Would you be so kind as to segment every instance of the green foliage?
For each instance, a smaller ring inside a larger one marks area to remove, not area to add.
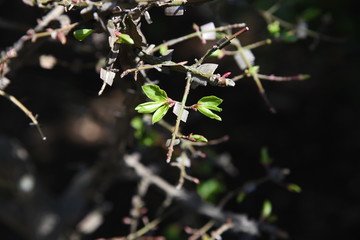
[[[209,57],[219,57],[223,54],[222,50],[218,49],[212,53]]]
[[[139,117],[134,117],[131,121],[131,125],[135,130],[134,134],[135,138],[139,140],[140,144],[146,146],[153,146],[156,138],[156,134],[153,130],[149,129],[145,129],[143,122],[143,120]]]
[[[82,41],[87,37],[93,33],[95,31],[92,29],[81,29],[73,31],[73,35],[78,41]]]
[[[253,66],[252,67],[248,69],[249,74],[252,75],[256,74],[259,70],[260,67],[257,65]]]
[[[141,87],[143,91],[147,97],[154,101],[155,102],[148,102],[140,104],[134,109],[140,113],[154,113],[152,118],[152,122],[153,124],[161,120],[170,108],[169,98],[167,96],[166,92],[156,85],[145,85]]]
[[[236,201],[239,203],[240,203],[245,199],[246,195],[246,193],[242,191],[237,195]]]
[[[160,88],[159,86],[155,85],[145,85],[141,87],[146,96],[150,99],[154,101],[167,101],[168,99],[168,97],[165,91],[161,89]]]
[[[165,235],[167,240],[173,240],[180,239],[181,233],[183,231],[181,227],[177,224],[172,224],[168,226],[167,226],[164,232],[164,236]]]
[[[273,21],[273,22],[267,25],[267,28],[270,34],[275,37],[279,37],[280,35],[280,25],[279,21]]]
[[[223,100],[215,96],[207,96],[202,98],[197,102],[196,107],[196,109],[201,113],[210,118],[220,121],[222,120],[220,116],[219,116],[210,110],[221,112],[223,110],[217,106],[222,103]]]
[[[296,184],[291,183],[287,185],[287,189],[290,191],[298,193],[300,193],[302,190],[300,186]]]
[[[153,124],[159,121],[164,117],[168,110],[169,110],[170,106],[169,104],[164,103],[162,106],[157,109],[153,115],[152,122]]]
[[[118,37],[117,43],[126,43],[132,45],[134,44],[134,40],[127,34],[122,33],[118,35],[119,39]]]
[[[288,31],[284,33],[283,32],[280,36],[280,39],[284,42],[289,43],[293,43],[299,40],[299,37],[294,34],[293,31]]]
[[[308,7],[310,8],[307,8],[303,11],[301,15],[301,19],[305,20],[306,21],[310,21],[320,16],[320,15],[322,11],[320,9],[312,7]]]
[[[272,210],[272,205],[270,201],[269,200],[265,200],[263,204],[261,215],[261,217],[265,219],[269,217],[270,217]]]
[[[197,186],[197,192],[201,197],[203,199],[211,202],[214,201],[217,195],[225,190],[225,188],[223,184],[219,181],[215,179],[210,179],[206,181],[201,183]]]
[[[201,135],[195,134],[193,136],[193,133],[190,137],[196,141],[197,142],[208,142],[208,141],[205,137]]]
[[[271,164],[272,162],[272,160],[269,155],[268,150],[266,147],[262,147],[264,148],[261,148],[260,155],[261,155],[260,157],[260,161],[262,165],[267,166]]]

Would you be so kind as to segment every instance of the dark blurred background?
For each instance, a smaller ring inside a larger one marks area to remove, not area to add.
[[[320,14],[308,23],[310,29],[334,37],[336,41],[319,40],[313,48],[314,38],[309,38],[291,43],[276,41],[272,44],[252,50],[256,57],[255,64],[259,65],[261,73],[284,76],[308,74],[312,77],[304,81],[276,82],[262,81],[270,101],[277,110],[276,114],[270,113],[252,79],[241,79],[234,88],[199,88],[191,92],[188,101],[194,101],[201,95],[215,95],[223,99],[222,122],[210,121],[196,115],[183,127],[184,131],[203,133],[209,140],[229,134],[230,140],[213,148],[217,153],[229,153],[239,174],[235,179],[223,178],[228,190],[242,185],[245,181],[261,178],[265,173],[259,162],[261,149],[266,146],[275,165],[291,170],[285,181],[297,183],[303,189],[300,194],[289,192],[273,184],[263,185],[240,206],[232,204],[233,210],[244,210],[252,217],[256,218],[264,199],[270,199],[277,218],[277,225],[288,232],[292,240],[359,239],[358,229],[360,225],[360,167],[358,153],[360,146],[359,112],[360,108],[360,84],[357,76],[359,53],[358,15],[355,1],[317,0],[289,0],[284,2],[275,15],[287,21],[295,23],[300,15],[309,8],[316,9]],[[24,114],[5,98],[0,98],[0,146],[15,142],[27,150],[28,156],[45,187],[55,196],[64,190],[73,175],[79,168],[90,165],[103,154],[108,142],[102,138],[102,128],[98,129],[98,135],[74,134],[74,130],[80,126],[95,124],[87,118],[88,112],[106,108],[117,108],[117,89],[108,88],[104,97],[97,98],[97,93],[101,85],[93,68],[83,67],[96,62],[96,56],[79,54],[79,50],[54,42],[38,46],[24,58],[21,67],[7,76],[12,82],[5,91],[17,97],[34,113],[39,113],[39,119],[48,138],[48,142],[42,142]],[[275,1],[258,1],[224,0],[210,3],[204,6],[189,6],[184,17],[165,17],[161,8],[150,11],[154,24],[144,26],[144,32],[150,42],[158,43],[192,32],[192,22],[201,25],[211,21],[220,24],[245,22],[251,30],[239,38],[244,45],[270,37],[264,20],[258,10],[269,8]],[[26,6],[20,1],[0,1],[0,50],[10,45],[36,24],[36,19],[42,16],[44,11]],[[116,204],[114,213],[109,213],[108,222],[109,228],[103,227],[92,237],[99,237],[105,233],[110,236],[116,225],[121,225],[121,220],[128,212],[131,196],[121,198],[114,193],[117,187],[125,187],[120,184],[113,187],[106,196]],[[197,38],[177,45],[174,52],[175,61],[192,61],[200,56],[206,49]],[[183,76],[179,74],[163,76],[157,73],[149,73],[161,80],[160,85],[175,99],[180,99],[183,90]],[[40,53],[55,55],[62,64],[51,70],[39,68],[38,57]],[[229,56],[219,61],[219,73],[231,71],[235,76],[241,72]],[[23,239],[6,224],[0,222],[0,239]],[[14,163],[7,159],[6,150],[2,150],[0,172],[3,176],[11,172]],[[8,199],[7,187],[0,188],[0,199]],[[82,71],[76,70],[78,65],[83,66]],[[114,235],[120,235],[115,229]]]

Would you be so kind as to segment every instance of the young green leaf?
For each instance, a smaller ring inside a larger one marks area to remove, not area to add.
[[[221,117],[214,113],[210,110],[207,108],[203,106],[199,105],[198,107],[197,105],[197,110],[201,113],[210,118],[220,121],[222,121]]]
[[[272,160],[269,155],[268,149],[266,147],[262,147],[264,148],[261,148],[261,153],[260,151],[261,158],[260,156],[260,161],[263,166],[269,166],[272,162]]]
[[[93,29],[81,29],[73,31],[73,34],[75,38],[79,41],[83,41],[87,36],[91,35],[94,31]]]
[[[134,40],[127,34],[122,33],[120,34],[119,35],[119,39],[118,37],[117,43],[125,43],[133,45],[134,44]]]
[[[208,141],[204,136],[196,134],[192,135],[189,136],[197,142],[208,142]]]
[[[203,199],[209,201],[213,201],[219,193],[223,192],[225,189],[224,184],[219,181],[215,179],[210,179],[197,185],[197,192],[201,197]]]
[[[267,28],[270,34],[274,36],[274,37],[278,37],[280,34],[280,25],[279,21],[275,21],[270,24],[268,24]]]
[[[302,190],[300,186],[296,184],[291,183],[287,185],[287,189],[290,191],[298,193],[300,193]]]
[[[196,107],[196,109],[200,111],[199,112],[210,118],[220,121],[222,120],[221,117],[211,111],[212,110],[219,112],[223,110],[217,106],[222,103],[223,100],[215,96],[207,96],[202,98],[197,102]]]
[[[242,191],[243,192],[240,192],[237,196],[236,200],[238,203],[242,202],[245,198],[246,197],[246,193]]]
[[[140,104],[134,109],[140,113],[151,113],[155,111],[162,106],[166,102],[148,102]]]
[[[257,66],[252,66],[252,67],[248,69],[250,75],[252,75],[256,74],[259,70],[259,66],[255,65]]]
[[[166,45],[161,45],[160,49],[159,50],[159,51],[161,55],[165,55],[168,50],[168,46]]]
[[[169,109],[170,105],[169,104],[165,104],[163,105],[159,108],[157,109],[153,115],[152,120],[152,124],[156,123],[157,122],[162,119]]]
[[[200,105],[209,109],[220,112],[222,109],[218,107],[217,106],[221,104],[223,100],[215,96],[207,96],[202,98],[198,101],[198,105]]]
[[[143,91],[149,99],[150,99],[157,102],[163,101],[167,101],[168,99],[166,92],[164,90],[160,89],[160,87],[156,85],[145,85],[141,87]]]
[[[268,218],[270,215],[272,211],[272,205],[270,201],[269,200],[265,200],[263,204],[262,212],[261,214],[262,218]]]

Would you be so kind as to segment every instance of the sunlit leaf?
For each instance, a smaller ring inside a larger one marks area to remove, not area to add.
[[[203,106],[199,105],[198,107],[197,105],[197,110],[201,113],[210,118],[220,121],[222,121],[221,117],[214,113],[210,110],[207,108]]]
[[[169,104],[165,104],[163,105],[155,111],[154,115],[153,113],[152,122],[153,124],[157,122],[162,119],[169,109]]]
[[[119,35],[119,39],[118,37],[117,43],[125,43],[133,45],[134,44],[134,40],[127,34],[122,33],[122,34]]]
[[[73,31],[73,34],[75,38],[79,41],[83,41],[87,36],[91,35],[94,31],[93,29],[81,29]]]
[[[161,45],[159,51],[161,55],[165,55],[165,52],[166,54],[168,50],[168,46],[166,45]]]
[[[197,142],[208,142],[208,141],[204,136],[196,134],[189,136],[192,138]]]
[[[253,66],[247,70],[249,71],[250,75],[252,75],[256,74],[259,70],[259,66],[257,65],[255,66]]]
[[[158,102],[161,101],[167,101],[168,99],[166,92],[164,90],[160,89],[160,87],[156,85],[145,85],[141,87],[143,88],[142,89],[148,98]]]
[[[219,49],[215,51],[208,57],[221,57],[223,55],[223,51]]]
[[[199,105],[206,108],[216,111],[222,111],[222,109],[218,107],[217,106],[221,104],[223,101],[223,100],[215,96],[207,96],[202,98],[198,101],[198,105]]]
[[[278,37],[280,34],[280,25],[279,21],[275,21],[267,25],[267,28],[270,34],[276,37]]]
[[[140,113],[151,113],[155,111],[162,106],[166,102],[148,102],[140,104],[134,109]]]
[[[207,96],[202,98],[197,102],[196,109],[201,113],[210,118],[215,119],[221,121],[221,117],[211,111],[212,110],[219,112],[223,110],[217,106],[222,103],[223,100],[215,96]]]

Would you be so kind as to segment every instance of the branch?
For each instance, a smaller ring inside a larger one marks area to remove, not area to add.
[[[8,94],[2,90],[0,90],[0,96],[2,96],[6,98],[13,103],[22,111],[30,118],[33,124],[34,125],[35,125],[42,139],[42,140],[46,140],[46,138],[42,131],[36,118],[22,103],[13,96],[9,94]]]
[[[127,166],[134,169],[137,175],[142,178],[148,181],[149,183],[154,185],[161,190],[167,195],[171,197],[176,201],[177,201],[191,210],[196,212],[199,214],[204,215],[218,222],[222,223],[226,222],[230,219],[234,225],[233,230],[237,232],[243,232],[247,233],[251,235],[259,235],[259,227],[257,222],[248,219],[246,215],[223,211],[218,207],[206,202],[202,201],[197,195],[189,193],[184,190],[180,190],[171,185],[163,179],[158,176],[154,174],[145,166],[140,162],[140,154],[135,153],[133,154],[124,156],[124,160]]]

